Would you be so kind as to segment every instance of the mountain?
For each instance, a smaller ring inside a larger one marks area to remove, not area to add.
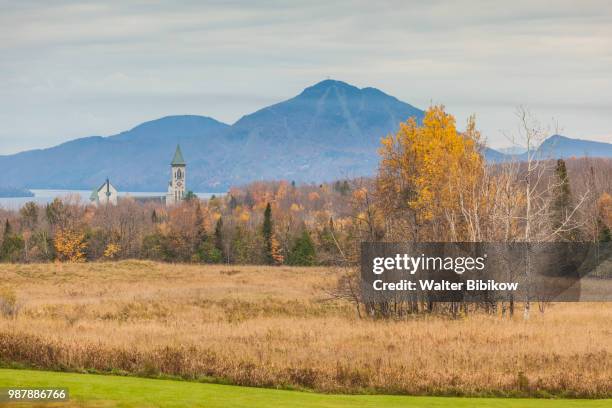
[[[224,191],[230,186],[257,180],[286,179],[304,182],[332,180],[345,177],[373,174],[378,162],[376,152],[381,137],[395,131],[401,121],[414,116],[420,121],[425,112],[373,88],[358,88],[340,81],[326,80],[306,89],[294,98],[265,108],[243,117],[231,126],[207,117],[197,116],[171,116],[144,123],[128,131],[109,137],[93,136],[74,140],[48,149],[28,151],[8,156],[0,156],[0,185],[34,188],[89,189],[108,177],[122,191],[165,191],[169,174],[169,163],[176,144],[180,143],[188,165],[187,178],[190,189],[197,191]]]
[[[90,189],[108,177],[120,191],[165,191],[169,177],[169,166],[176,144],[180,142],[187,164],[188,188],[195,191],[224,191],[230,186],[258,180],[285,179],[300,182],[317,182],[374,174],[378,164],[377,148],[382,137],[396,131],[400,122],[414,116],[420,122],[424,115],[423,111],[375,88],[358,88],[340,81],[326,80],[306,89],[295,97],[244,116],[231,126],[208,117],[191,115],[170,116],[144,123],[128,131],[108,137],[94,136],[78,139],[47,149],[34,150],[0,157],[0,186],[22,188]],[[558,137],[554,147],[562,146],[564,154],[582,155],[586,150],[598,156],[611,145]],[[510,156],[488,148],[485,154],[489,161],[504,161]]]
[[[532,157],[536,159],[552,159],[577,157],[593,157],[612,158],[612,144],[610,143],[591,141],[579,139],[575,139],[560,135],[553,135],[543,141],[539,147],[532,153]],[[508,148],[495,150],[489,149],[485,152],[486,161],[499,163],[511,160],[523,161],[527,160],[527,153],[525,148],[518,146]]]
[[[71,189],[90,189],[109,177],[120,190],[141,191],[146,190],[165,191],[169,172],[169,164],[177,143],[180,142],[184,150],[196,152],[223,151],[223,136],[228,130],[229,126],[210,118],[198,116],[170,116],[144,123],[128,131],[109,137],[94,136],[73,140],[48,149],[28,151],[8,156],[0,156],[0,186],[10,186],[34,188]]]
[[[512,147],[498,148],[496,149],[498,152],[507,155],[518,155],[522,154],[526,152],[525,148],[521,146],[510,146]]]
[[[569,137],[558,135],[553,135],[545,140],[539,147],[537,151],[537,157],[548,158],[559,158],[582,157],[586,156],[591,157],[608,157],[612,158],[612,144],[608,143],[569,138]],[[520,155],[521,159],[526,159],[526,152]]]
[[[243,117],[233,125],[228,135],[229,143],[237,143],[239,148],[236,152],[234,165],[226,170],[231,184],[244,181],[244,174],[260,179],[276,179],[281,178],[306,182],[327,180],[373,174],[378,164],[376,150],[382,137],[397,130],[399,123],[413,116],[419,121],[425,116],[423,111],[373,88],[360,89],[340,81],[326,80],[304,90],[294,98],[265,108]]]

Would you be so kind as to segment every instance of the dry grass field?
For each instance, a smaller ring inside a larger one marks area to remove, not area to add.
[[[113,263],[0,265],[0,292],[6,299],[14,295],[20,311],[14,316],[0,316],[0,360],[4,366],[15,365],[57,370],[126,373],[147,376],[165,375],[205,381],[219,381],[241,385],[312,389],[325,392],[366,392],[450,395],[612,397],[612,303],[551,304],[543,315],[535,311],[529,321],[523,321],[519,312],[513,320],[478,313],[456,320],[435,316],[421,316],[402,321],[359,320],[350,304],[328,300],[327,290],[334,287],[340,271],[328,268],[300,268],[255,266],[173,265],[142,261],[125,261]]]

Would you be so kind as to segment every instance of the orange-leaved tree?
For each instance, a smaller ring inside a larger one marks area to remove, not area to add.
[[[86,259],[85,252],[87,245],[85,238],[85,234],[69,229],[61,229],[56,232],[54,239],[54,245],[58,259],[62,261],[75,262],[84,262]]]
[[[388,238],[411,238],[415,240],[465,240],[468,233],[467,217],[468,209],[473,206],[472,200],[479,199],[473,192],[476,184],[480,183],[484,172],[484,160],[480,152],[479,135],[475,128],[473,117],[468,123],[468,130],[464,133],[459,133],[456,128],[454,117],[444,111],[444,106],[431,106],[420,125],[412,118],[401,124],[397,133],[383,138],[379,151],[381,158],[377,180],[377,192],[381,207],[387,218],[393,221],[387,225]]]

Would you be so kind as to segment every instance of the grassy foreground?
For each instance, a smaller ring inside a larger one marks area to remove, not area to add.
[[[413,408],[430,407],[511,408],[584,407],[589,408],[608,407],[612,404],[612,400],[557,400],[421,397],[370,395],[329,395],[312,393],[176,381],[98,375],[22,370],[0,369],[0,387],[65,387],[70,390],[71,404],[61,403],[61,406],[108,407],[193,407],[200,406],[209,408],[224,407],[240,408],[295,407],[305,408],[316,407],[342,408],[377,407],[408,407]],[[54,404],[43,404],[47,407]]]
[[[519,311],[513,319],[476,311],[457,320],[434,315],[408,316],[401,320],[358,319],[352,304],[329,297],[342,271],[334,268],[313,268],[222,265],[177,265],[134,260],[130,261],[78,264],[2,264],[0,271],[0,298],[5,292],[5,304],[16,304],[13,315],[0,313],[0,363],[5,367],[26,367],[52,371],[118,373],[151,378],[162,376],[192,380],[213,379],[232,385],[285,389],[305,389],[328,394],[397,394],[430,396],[612,398],[612,354],[612,303],[550,304],[542,314],[536,308],[527,322]]]

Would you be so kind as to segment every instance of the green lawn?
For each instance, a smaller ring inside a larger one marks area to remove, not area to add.
[[[352,407],[390,408],[397,407],[432,408],[440,407],[469,408],[498,407],[502,408],[517,407],[582,407],[591,408],[612,406],[612,400],[569,400],[457,398],[388,396],[380,395],[333,395],[199,383],[179,381],[148,379],[141,378],[23,370],[0,369],[0,387],[13,387],[68,388],[72,402],[69,406],[90,407],[202,407],[211,408],[224,407],[265,408],[272,407],[277,408],[286,407],[299,408],[322,407],[337,408]]]

